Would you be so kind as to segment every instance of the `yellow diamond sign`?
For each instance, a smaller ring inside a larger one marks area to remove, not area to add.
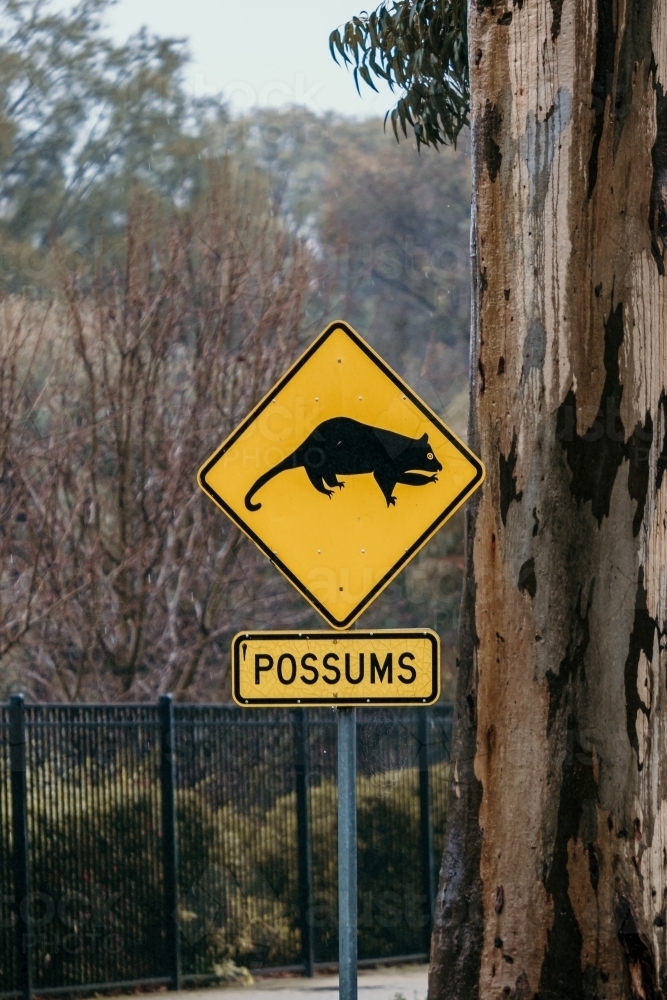
[[[485,468],[467,447],[347,324],[331,323],[265,397],[198,471],[199,485],[335,629],[347,629],[483,481]]]

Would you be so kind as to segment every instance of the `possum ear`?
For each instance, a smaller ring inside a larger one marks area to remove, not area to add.
[[[423,443],[428,443],[428,434],[426,433],[424,433],[421,438],[420,441]]]

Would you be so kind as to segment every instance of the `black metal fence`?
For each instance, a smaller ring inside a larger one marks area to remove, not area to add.
[[[175,705],[166,697],[157,705],[25,705],[19,696],[0,710],[0,995],[23,997],[162,982],[174,989],[184,982],[224,979],[232,967],[312,969],[315,963],[335,963],[337,953],[336,719],[334,711],[243,711],[229,706]],[[362,962],[425,955],[445,816],[451,707],[437,706],[428,710],[359,710],[358,721],[359,954]]]

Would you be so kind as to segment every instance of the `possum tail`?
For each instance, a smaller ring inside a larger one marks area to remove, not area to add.
[[[255,493],[274,477],[284,471],[296,467],[300,464],[296,459],[296,454],[291,454],[281,462],[259,477],[245,496],[245,506],[250,511],[256,511],[261,508],[261,504],[252,502]]]

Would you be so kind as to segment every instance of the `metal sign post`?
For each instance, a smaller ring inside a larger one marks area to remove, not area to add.
[[[357,1000],[357,897],[356,706],[431,705],[439,698],[440,664],[438,635],[430,630],[373,631],[343,634],[482,483],[485,467],[473,453],[348,324],[332,322],[199,469],[198,485],[337,632],[242,632],[232,643],[232,697],[242,708],[336,706],[338,726],[339,1000]],[[312,969],[312,940],[307,918],[302,920],[305,965]],[[301,782],[299,824],[307,826],[307,787]],[[421,800],[427,807],[428,789],[422,778]],[[301,882],[308,883],[305,859]],[[302,895],[302,911],[308,912],[307,899]],[[429,863],[426,885],[432,885]]]
[[[339,907],[339,1000],[357,1000],[357,822],[356,799],[356,708],[339,708],[337,712],[338,718],[338,885]]]

